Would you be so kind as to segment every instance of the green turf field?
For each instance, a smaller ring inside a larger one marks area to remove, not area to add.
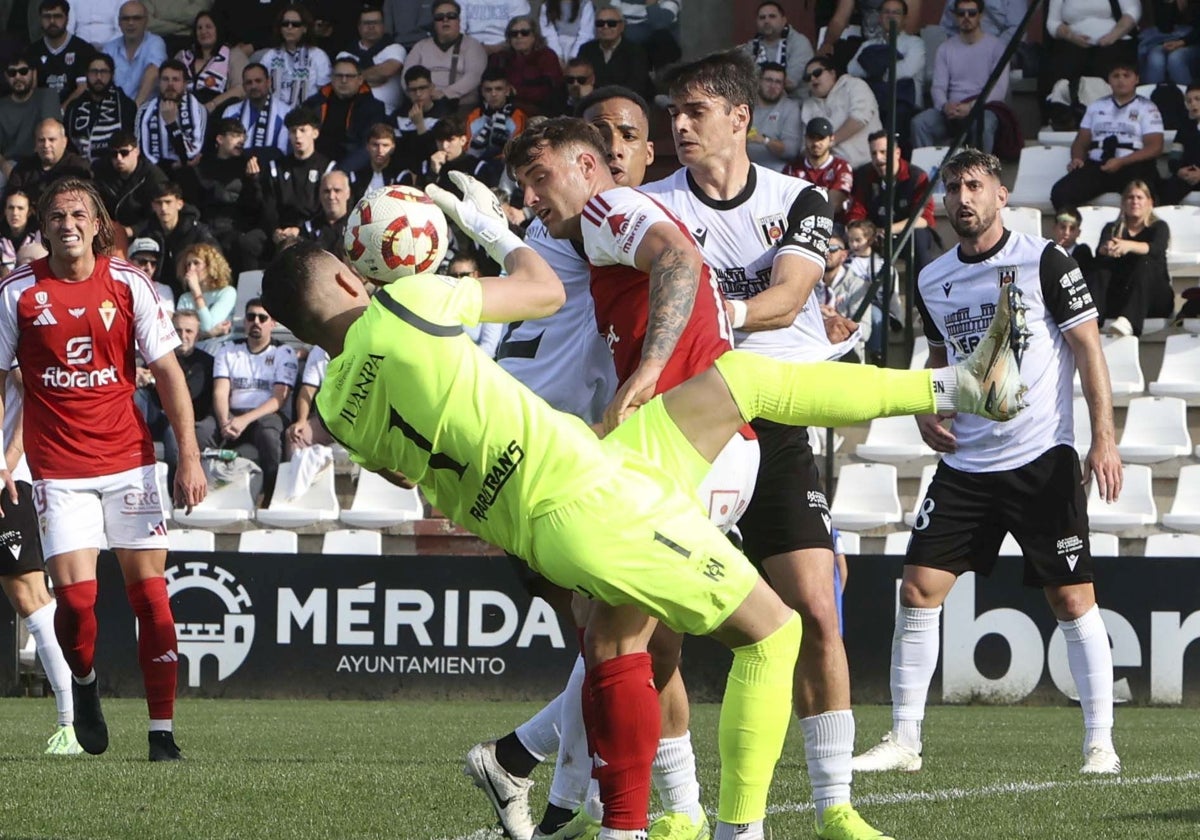
[[[531,704],[463,702],[383,703],[256,701],[183,701],[179,711],[179,741],[189,761],[174,766],[147,763],[143,702],[111,699],[105,705],[113,743],[104,757],[50,758],[40,754],[55,718],[52,700],[0,700],[0,838],[184,839],[188,838],[388,838],[426,840],[493,838],[486,801],[460,773],[461,756],[475,741],[504,732],[534,709]],[[1195,710],[1117,709],[1117,744],[1126,768],[1122,779],[1083,779],[1079,776],[1080,714],[1072,708],[934,707],[926,720],[926,769],[919,773],[864,776],[856,779],[855,794],[864,815],[902,840],[1002,840],[1009,838],[1123,840],[1200,838],[1200,717]],[[770,821],[776,840],[812,837],[800,728],[794,725],[776,776]],[[693,727],[707,808],[716,809],[716,706],[695,707]],[[859,749],[870,745],[891,722],[886,707],[857,709]],[[533,794],[540,812],[549,772],[543,767]]]

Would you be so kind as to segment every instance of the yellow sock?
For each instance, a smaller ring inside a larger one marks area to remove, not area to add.
[[[935,392],[931,370],[897,370],[835,362],[805,364],[784,362],[746,351],[730,351],[721,356],[715,364],[746,421],[761,418],[788,425],[834,427],[861,422],[883,416],[935,413]]]
[[[767,797],[775,766],[780,758],[792,710],[792,689],[802,630],[800,617],[794,612],[788,622],[764,640],[733,650],[734,658],[728,678],[720,715],[719,740],[721,769],[718,820],[730,824],[751,823],[765,818]]]

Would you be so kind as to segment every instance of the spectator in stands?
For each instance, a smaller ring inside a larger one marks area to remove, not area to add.
[[[94,165],[107,156],[111,139],[117,132],[134,130],[137,107],[113,82],[114,63],[110,55],[98,53],[88,62],[86,92],[67,106],[64,121],[68,138],[79,152],[90,159]]]
[[[381,123],[372,127],[369,133],[366,148],[369,159],[369,164],[350,174],[351,197],[350,202],[352,206],[368,191],[398,183],[414,184],[415,174],[404,166],[404,162],[396,154],[395,134],[390,126]]]
[[[383,0],[384,26],[386,32],[394,42],[403,46],[406,50],[410,50],[420,41],[428,37],[433,28],[432,9],[429,3],[424,0],[417,2],[410,0]]]
[[[849,73],[866,81],[874,93],[880,108],[881,123],[889,125],[889,72],[890,61],[887,31],[893,21],[898,28],[896,68],[897,78],[897,106],[896,131],[907,145],[910,138],[910,125],[913,117],[923,106],[926,65],[926,49],[922,38],[904,31],[908,10],[907,0],[884,0],[878,13],[882,31],[879,35],[865,40],[847,67]]]
[[[349,178],[344,171],[335,169],[322,176],[320,187],[320,199],[321,211],[319,215],[306,221],[301,227],[299,238],[316,242],[325,250],[335,254],[341,254],[343,249],[343,239],[346,223],[350,208],[351,188]]]
[[[232,330],[232,317],[237,301],[237,290],[232,284],[233,279],[231,267],[219,249],[212,244],[200,242],[188,246],[181,251],[176,260],[176,275],[181,278],[181,286],[186,290],[176,300],[176,311],[195,311],[200,323],[200,334],[202,338],[219,338],[230,334]]]
[[[302,4],[284,6],[276,18],[276,45],[264,53],[260,60],[269,72],[274,92],[289,108],[297,107],[331,81],[331,67],[329,56],[313,43],[313,18],[308,8]]]
[[[286,119],[291,145],[290,153],[285,157],[260,162],[256,157],[247,163],[247,175],[253,177],[247,184],[249,205],[259,209],[259,225],[239,238],[239,264],[242,271],[260,268],[264,259],[297,237],[304,222],[320,213],[319,186],[321,177],[334,168],[334,162],[315,148],[320,134],[319,117],[308,108],[297,108],[290,112]]]
[[[28,58],[38,69],[38,79],[40,85],[53,91],[62,105],[83,94],[85,83],[84,72],[90,61],[97,53],[96,49],[82,37],[70,34],[71,5],[66,0],[41,0],[38,5],[41,36],[29,46]]]
[[[801,100],[806,90],[801,81],[807,64],[814,55],[812,44],[804,34],[790,26],[780,0],[763,0],[758,5],[756,22],[757,30],[755,38],[743,45],[742,49],[753,58],[760,68],[768,64],[785,66],[785,92],[790,96]]]
[[[507,42],[506,48],[490,54],[488,68],[502,71],[513,89],[515,105],[528,115],[556,116],[563,113],[565,97],[562,69],[558,56],[547,46],[534,16],[522,15],[513,18],[509,23],[506,34]]]
[[[505,49],[507,45],[506,31],[512,18],[519,16],[527,16],[531,13],[529,0],[461,0],[461,8],[463,32],[475,39],[482,45],[489,56]]]
[[[854,55],[863,40],[877,38],[882,31],[879,15],[883,0],[837,0],[835,11],[828,21],[825,36],[817,50],[818,54],[833,57],[838,66],[847,66],[850,57]],[[906,23],[908,34],[919,35],[922,21],[922,0],[908,0],[909,12]],[[856,23],[860,28],[860,37],[845,36],[847,27]]]
[[[1149,185],[1144,181],[1136,180],[1127,184],[1122,193],[1121,211],[1117,220],[1104,226],[1091,274],[1085,278],[1102,321],[1111,321],[1107,331],[1117,335],[1141,335],[1146,317],[1171,317],[1175,300],[1167,265],[1170,231],[1168,225],[1153,213],[1154,204]]]
[[[593,36],[595,11],[593,0],[545,0],[541,4],[538,20],[540,30],[545,38],[548,47],[558,55],[562,66],[566,67],[582,45]]]
[[[247,60],[245,53],[228,43],[211,12],[202,11],[193,18],[191,29],[191,44],[174,56],[186,67],[188,89],[205,108],[209,115],[220,115],[226,107],[242,98],[244,94],[242,79]]]
[[[125,229],[126,236],[132,236],[135,227],[139,226],[150,216],[152,203],[168,180],[162,170],[143,157],[132,132],[123,130],[110,137],[108,153],[95,164],[95,182],[110,216]]]
[[[271,79],[266,67],[259,62],[247,64],[242,73],[242,83],[245,99],[226,108],[223,114],[225,118],[237,119],[246,130],[246,149],[256,153],[262,150],[275,150],[284,155],[288,150],[288,132],[284,121],[290,107],[281,99],[273,94]]]
[[[144,272],[154,284],[160,300],[160,304],[164,310],[174,314],[175,308],[175,293],[171,288],[158,279],[161,275],[160,268],[161,247],[157,241],[149,237],[138,237],[131,241],[127,252],[129,261]]]
[[[212,439],[216,424],[213,418],[213,357],[196,346],[199,333],[199,320],[195,312],[190,310],[180,310],[173,313],[172,320],[181,344],[174,351],[183,372],[192,404],[197,439],[201,444]],[[136,371],[137,389],[134,394],[134,400],[148,425],[154,440],[163,442],[163,459],[168,467],[168,486],[173,486],[175,470],[178,462],[178,444],[173,430],[164,411],[156,388],[154,375],[146,368],[139,366]]]
[[[1136,41],[1133,34],[1141,14],[1141,3],[1137,0],[1113,0],[1107,3],[1096,0],[1050,0],[1046,20],[1046,29],[1051,39],[1045,44],[1045,58],[1039,86],[1039,98],[1044,101],[1059,80],[1066,80],[1070,104],[1079,105],[1078,86],[1081,76],[1107,77],[1116,64],[1136,66]]]
[[[417,171],[436,147],[430,131],[441,117],[454,113],[453,103],[448,99],[435,100],[433,94],[435,90],[429,69],[418,65],[409,67],[405,71],[406,94],[410,103],[402,114],[399,109],[395,116],[395,131],[397,146],[396,156],[403,168]]]
[[[866,219],[855,219],[848,223],[846,229],[850,257],[847,262],[848,316],[852,318],[864,298],[870,295],[869,318],[858,323],[866,342],[867,361],[874,364],[882,363],[883,346],[888,334],[887,320],[884,316],[884,295],[886,284],[891,283],[890,315],[898,322],[901,315],[897,272],[893,264],[889,277],[885,274],[882,256],[876,250],[880,231],[877,225]],[[877,282],[878,286],[872,293],[871,284]]]
[[[292,460],[297,450],[316,445],[329,445],[334,441],[313,410],[316,394],[324,380],[329,360],[328,353],[318,345],[312,345],[305,359],[300,384],[296,391],[294,402],[294,421],[286,430],[284,436],[284,460]]]
[[[1123,192],[1126,185],[1134,180],[1152,182],[1157,178],[1156,160],[1165,148],[1161,113],[1150,99],[1137,94],[1138,78],[1135,65],[1129,60],[1114,65],[1107,78],[1113,94],[1097,100],[1088,106],[1073,144],[1067,174],[1054,185],[1051,191],[1051,201],[1054,207],[1086,205],[1097,196],[1107,192]]]
[[[474,343],[490,358],[495,358],[503,333],[505,325],[497,323],[481,323],[471,327],[466,327],[465,331]],[[456,255],[451,261],[446,272],[449,276],[457,278],[479,278],[481,274],[480,267],[476,258],[472,253],[464,251]]]
[[[625,38],[643,47],[650,59],[652,67],[659,68],[675,63],[681,58],[679,16],[682,0],[611,0],[611,6],[621,12],[625,22]]]
[[[849,255],[846,232],[840,224],[835,224],[832,232],[827,241],[826,267],[822,278],[817,284],[813,292],[820,304],[827,336],[831,343],[840,343],[848,338],[856,328],[860,331],[860,338],[866,335],[870,325],[869,318],[864,327],[852,319],[867,290],[858,277],[850,273],[846,266]],[[863,360],[858,349],[852,349],[840,357],[839,361],[859,363]]]
[[[818,117],[809,121],[805,128],[805,154],[783,170],[785,174],[801,178],[826,189],[837,219],[844,217],[846,205],[853,189],[853,170],[848,161],[833,154],[834,130],[832,123],[824,117]]]
[[[942,44],[936,53],[931,95],[932,107],[919,113],[912,121],[912,142],[914,147],[939,145],[961,130],[973,107],[973,103],[982,93],[988,77],[1002,56],[1006,44],[981,28],[982,0],[956,0],[954,11],[959,23],[959,34]],[[974,127],[975,143],[988,152],[992,151],[999,122],[997,115],[992,110],[983,110],[982,124]],[[1002,73],[988,96],[988,102],[1004,102],[1008,89],[1008,73]]]
[[[0,219],[0,277],[5,276],[17,267],[17,254],[24,245],[41,240],[36,214],[28,194],[17,190],[6,190],[4,194],[3,219]]]
[[[198,163],[206,134],[208,111],[188,87],[186,66],[177,59],[164,61],[159,72],[158,94],[148,100],[139,108],[135,123],[135,130],[142,153],[151,162],[169,172],[182,166]]]
[[[417,66],[424,67],[429,71],[433,85],[432,96],[435,101],[448,100],[447,107],[469,109],[478,103],[478,86],[488,61],[484,45],[471,36],[463,34],[461,23],[462,10],[457,0],[438,0],[433,8],[433,35],[417,43],[407,57],[405,80],[409,84],[407,71]]]
[[[122,0],[86,0],[71,11],[75,22],[75,35],[99,50],[106,44],[121,33],[118,21]]]
[[[569,115],[574,114],[578,106],[595,88],[595,72],[590,62],[585,59],[577,57],[567,61],[564,76],[564,80],[566,88],[566,104],[565,113]]]
[[[461,117],[450,116],[439,121],[431,133],[437,148],[422,166],[420,181],[422,187],[435,182],[447,189],[452,183],[449,178],[449,171],[460,171],[478,177],[486,166],[486,162],[467,153],[471,139],[466,124]]]
[[[484,170],[484,182],[490,186],[496,186],[503,171],[503,152],[506,143],[525,129],[526,115],[516,104],[512,95],[512,89],[503,71],[497,68],[489,68],[484,74],[481,84],[481,104],[468,115],[466,122],[470,141],[467,152],[474,158],[493,164]]]
[[[872,221],[878,230],[887,232],[887,185],[886,181],[888,137],[886,131],[878,131],[869,136],[871,163],[855,171],[852,202],[847,218],[852,221],[866,219]],[[929,181],[927,173],[901,158],[899,141],[897,137],[893,144],[892,166],[896,179],[894,194],[892,235],[896,236],[904,229],[920,195],[928,188]],[[915,249],[915,262],[909,267],[914,277],[932,260],[933,232],[935,218],[932,198],[928,198],[922,207],[915,224],[912,239]],[[897,254],[898,259],[907,255]]]
[[[1178,159],[1172,158],[1169,162],[1172,172],[1171,176],[1160,184],[1158,192],[1162,205],[1172,205],[1182,203],[1189,193],[1200,187],[1200,82],[1195,82],[1188,86],[1185,99],[1188,115],[1188,119],[1176,133],[1175,142],[1182,146],[1182,152]]]
[[[292,5],[291,0],[259,0],[250,4],[243,0],[212,0],[211,9],[221,31],[233,34],[239,40],[234,45],[248,57],[256,51],[269,47],[276,40],[278,33],[278,13]]]
[[[38,85],[38,71],[27,58],[20,56],[8,60],[6,67],[6,79],[11,90],[9,94],[0,99],[0,170],[6,177],[10,174],[16,161],[31,156],[34,151],[34,137],[37,125],[48,119],[57,119],[60,112],[59,99],[53,91]]]
[[[201,222],[197,208],[185,204],[182,189],[177,183],[167,181],[161,186],[158,194],[150,203],[154,215],[135,230],[136,235],[153,238],[160,245],[160,281],[169,286],[177,300],[185,289],[177,272],[177,259],[189,245],[202,242],[215,243],[205,223]]]
[[[222,251],[235,265],[235,270],[242,269],[237,263],[237,243],[242,233],[254,226],[258,209],[249,206],[245,196],[246,189],[248,157],[244,150],[246,132],[241,123],[234,119],[218,120],[212,150],[204,152],[198,165],[184,168],[179,174],[187,202],[196,207]]]
[[[1053,234],[1053,239],[1067,254],[1073,258],[1086,278],[1091,272],[1094,256],[1089,246],[1085,243],[1079,243],[1078,239],[1081,231],[1082,216],[1078,209],[1071,207],[1063,207],[1056,212],[1054,221]]]
[[[321,122],[317,150],[337,163],[342,168],[352,172],[366,164],[368,158],[365,145],[370,128],[385,119],[384,107],[365,82],[356,59],[347,53],[335,59],[331,83],[321,87],[320,91],[305,102],[305,107],[320,115]]]
[[[118,20],[122,34],[105,44],[103,51],[113,57],[115,65],[114,81],[139,107],[152,97],[155,91],[159,68],[167,59],[166,45],[161,37],[147,31],[148,14],[145,6],[137,0],[130,0],[121,6]]]
[[[1006,44],[1014,37],[1027,9],[1027,0],[988,0],[982,12],[981,25],[983,30]],[[955,0],[946,0],[945,10],[941,19],[941,25],[950,39],[960,33],[959,20],[955,13]]]
[[[626,22],[620,9],[613,6],[597,9],[595,17],[595,37],[580,48],[579,57],[587,60],[593,66],[597,87],[619,85],[630,89],[648,98],[652,97],[652,86],[650,78],[650,61],[644,46],[624,37]]]
[[[35,205],[43,189],[51,183],[61,178],[76,177],[90,180],[92,176],[91,166],[87,160],[69,149],[64,127],[57,119],[45,119],[37,125],[34,136],[35,155],[21,159],[15,164],[8,181],[9,189],[22,189]]]
[[[808,83],[812,97],[803,103],[801,115],[805,124],[819,117],[827,119],[834,127],[834,154],[847,160],[853,168],[860,166],[871,160],[867,136],[881,128],[877,103],[873,94],[865,82],[852,76],[840,75],[831,59],[824,56],[817,56],[808,63],[803,81]]]
[[[776,171],[783,171],[787,162],[795,158],[801,149],[802,127],[799,103],[785,95],[785,67],[772,61],[759,65],[758,100],[752,114],[752,122],[746,137],[747,152],[752,162]]]
[[[297,377],[297,364],[294,349],[271,339],[275,323],[258,298],[252,298],[245,306],[245,338],[224,343],[216,353],[214,363],[213,412],[218,430],[209,441],[200,444],[233,449],[244,443],[251,443],[257,451],[257,462],[263,470],[264,484],[262,506],[270,504],[282,455],[283,432],[288,424],[282,412]]]
[[[1194,15],[1189,15],[1188,4],[1177,0],[1160,0],[1152,3],[1154,26],[1141,28],[1137,35],[1139,65],[1141,81],[1146,84],[1170,83],[1188,85],[1200,80],[1200,30],[1192,26]]]
[[[346,52],[354,56],[362,69],[364,82],[369,86],[373,95],[382,103],[386,115],[390,116],[401,103],[403,96],[401,77],[407,52],[406,48],[385,37],[384,11],[376,6],[364,5],[358,13],[357,24],[358,38]]]

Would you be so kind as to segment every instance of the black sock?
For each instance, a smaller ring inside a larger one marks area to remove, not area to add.
[[[515,733],[511,733],[496,741],[496,757],[499,764],[510,774],[527,779],[540,762],[521,743]]]
[[[551,804],[547,804],[546,810],[539,826],[539,831],[543,834],[549,835],[555,832],[568,822],[569,822],[573,815],[573,811]]]

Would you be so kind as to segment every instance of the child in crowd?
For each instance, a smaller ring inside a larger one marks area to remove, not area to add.
[[[847,242],[850,254],[847,269],[856,281],[855,286],[856,294],[849,295],[855,299],[854,310],[868,292],[871,284],[884,269],[882,257],[875,252],[875,244],[878,240],[879,230],[875,224],[868,220],[854,220],[847,225]],[[884,315],[884,286],[881,282],[873,297],[870,307],[870,319],[859,323],[866,337],[866,347],[869,361],[876,362],[882,358],[884,343],[887,339],[888,331]],[[891,304],[892,316],[901,321],[898,278],[894,265],[891,270],[891,277],[884,281],[891,283]]]
[[[1160,183],[1158,205],[1172,205],[1181,203],[1190,192],[1200,187],[1200,82],[1190,84],[1184,97],[1189,120],[1177,131],[1176,142],[1182,145],[1183,150],[1179,160],[1170,162],[1173,175]]]
[[[1073,207],[1063,207],[1056,213],[1052,239],[1076,261],[1085,276],[1089,273],[1094,259],[1094,255],[1090,247],[1085,243],[1079,243],[1078,239],[1081,231],[1082,216],[1079,210]]]

